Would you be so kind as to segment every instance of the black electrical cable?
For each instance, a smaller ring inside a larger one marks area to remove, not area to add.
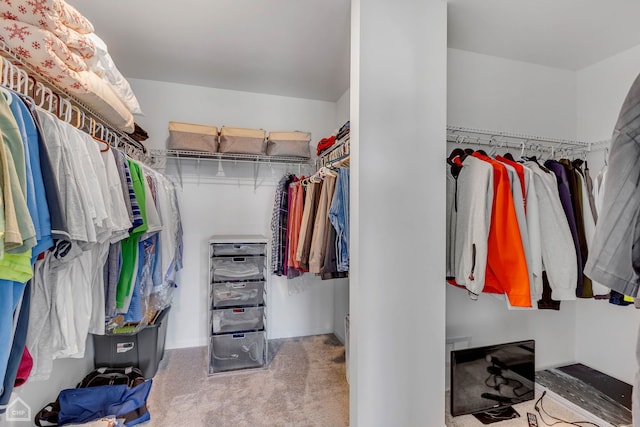
[[[546,389],[535,403],[534,408],[538,413],[542,422],[546,425],[551,426],[563,423],[566,424],[581,427],[584,425],[591,425],[596,427],[600,427],[599,425],[589,421],[576,421],[572,422],[561,419],[550,414],[544,409],[542,401],[544,396],[546,395]],[[553,422],[550,424],[545,421],[543,417],[543,413],[549,417],[557,421]]]

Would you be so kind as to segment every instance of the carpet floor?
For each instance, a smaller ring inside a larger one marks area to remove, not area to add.
[[[340,427],[349,425],[349,390],[346,380],[344,346],[332,335],[313,336],[269,341],[270,365],[268,369],[211,376],[207,377],[207,347],[167,350],[157,372],[148,401],[148,408],[151,415],[149,426],[264,427],[276,426],[289,427]]]

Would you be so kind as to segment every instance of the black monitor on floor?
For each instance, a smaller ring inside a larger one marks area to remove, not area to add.
[[[485,423],[489,421],[498,421],[518,416],[510,405],[534,399],[535,371],[535,340],[528,340],[452,351],[451,356],[451,415],[456,416],[466,414],[473,414]]]

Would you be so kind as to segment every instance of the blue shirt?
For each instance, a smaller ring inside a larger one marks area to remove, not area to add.
[[[12,96],[10,107],[18,126],[24,147],[27,184],[27,204],[34,226],[36,233],[37,244],[32,250],[32,264],[38,255],[53,246],[50,217],[40,163],[39,134],[29,110],[20,97],[15,92],[10,92]]]

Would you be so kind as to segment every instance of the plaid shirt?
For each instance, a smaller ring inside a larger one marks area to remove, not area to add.
[[[272,273],[280,276],[284,274],[284,255],[286,250],[288,207],[288,188],[290,183],[293,179],[293,175],[286,175],[281,178],[278,184],[276,191],[273,211],[271,224],[272,236],[271,267]]]

